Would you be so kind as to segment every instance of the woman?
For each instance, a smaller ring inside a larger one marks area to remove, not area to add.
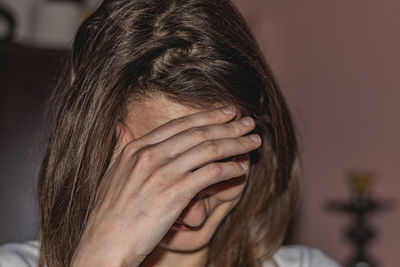
[[[39,266],[183,266],[315,266],[337,266],[319,252],[302,247],[279,248],[297,201],[298,166],[296,141],[288,109],[270,70],[244,21],[228,0],[135,0],[110,0],[104,2],[81,26],[75,39],[72,54],[54,97],[53,126],[39,180],[40,230]]]

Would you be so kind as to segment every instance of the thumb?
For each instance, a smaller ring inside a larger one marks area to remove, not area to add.
[[[135,138],[131,130],[122,122],[117,122],[115,129],[116,139],[117,139],[117,143],[114,149],[112,158],[110,162],[112,164],[117,158],[123,149],[127,144],[135,139]]]
[[[116,163],[122,150],[127,144],[135,139],[133,134],[131,130],[124,124],[120,122],[118,122],[115,128],[115,132],[117,143],[115,147],[110,161],[107,167],[107,169],[95,195],[95,200],[94,198],[95,203],[96,203],[105,196],[107,190],[112,182],[112,176],[107,175],[109,172],[112,173]]]
[[[135,138],[132,132],[129,128],[128,126],[121,122],[117,122],[116,128],[115,129],[117,140],[117,146],[121,151],[126,145],[126,144],[134,140]]]

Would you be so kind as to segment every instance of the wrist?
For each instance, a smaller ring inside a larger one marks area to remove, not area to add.
[[[123,256],[118,249],[111,249],[105,253],[97,251],[92,253],[83,253],[82,251],[78,251],[73,257],[70,267],[85,267],[89,266],[104,267],[138,267],[144,259],[145,257],[131,255],[128,257],[123,257]]]

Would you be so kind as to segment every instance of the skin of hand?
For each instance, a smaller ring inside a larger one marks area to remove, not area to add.
[[[96,196],[96,204],[90,215],[73,258],[71,266],[139,266],[144,260],[165,238],[178,218],[185,218],[189,206],[194,206],[193,198],[204,190],[246,174],[248,170],[248,161],[236,161],[214,162],[227,158],[245,154],[261,146],[261,138],[257,135],[244,136],[256,127],[253,120],[249,116],[235,121],[236,112],[235,107],[210,110],[196,112],[185,112],[189,115],[175,118],[151,130],[144,129],[142,133],[135,132],[128,127],[120,123],[116,130],[119,137],[117,149]],[[188,221],[193,223],[200,222],[200,228],[210,223],[214,231],[225,215],[238,201],[234,201],[224,212],[214,212],[209,208],[210,216],[199,219],[195,216],[187,217]],[[175,229],[180,235],[191,231],[180,231]],[[208,239],[213,233],[207,233]],[[213,208],[219,209],[215,203]]]

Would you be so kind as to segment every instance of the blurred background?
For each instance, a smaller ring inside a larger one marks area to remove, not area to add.
[[[400,240],[400,214],[397,204],[400,200],[400,139],[399,106],[400,94],[400,2],[393,0],[322,1],[318,0],[288,1],[256,0],[234,0],[252,29],[268,62],[274,71],[291,108],[297,129],[303,166],[303,178],[301,184],[301,201],[286,242],[316,247],[344,265],[355,254],[355,248],[343,233],[353,225],[359,241],[374,232],[374,236],[366,247],[367,255],[376,260],[377,266],[396,267],[399,259],[397,244]],[[54,86],[61,62],[72,41],[77,25],[98,5],[98,0],[71,1],[19,0],[0,0],[0,152],[0,243],[37,239],[36,203],[35,199],[37,174],[44,146],[40,139],[40,130],[44,122],[43,109],[46,99]],[[354,171],[366,172],[361,181],[349,183],[349,176]],[[351,213],[361,215],[366,210],[372,210],[382,206],[384,207],[357,221]],[[361,206],[354,204],[361,194],[363,202]],[[349,212],[332,212],[333,208]]]

